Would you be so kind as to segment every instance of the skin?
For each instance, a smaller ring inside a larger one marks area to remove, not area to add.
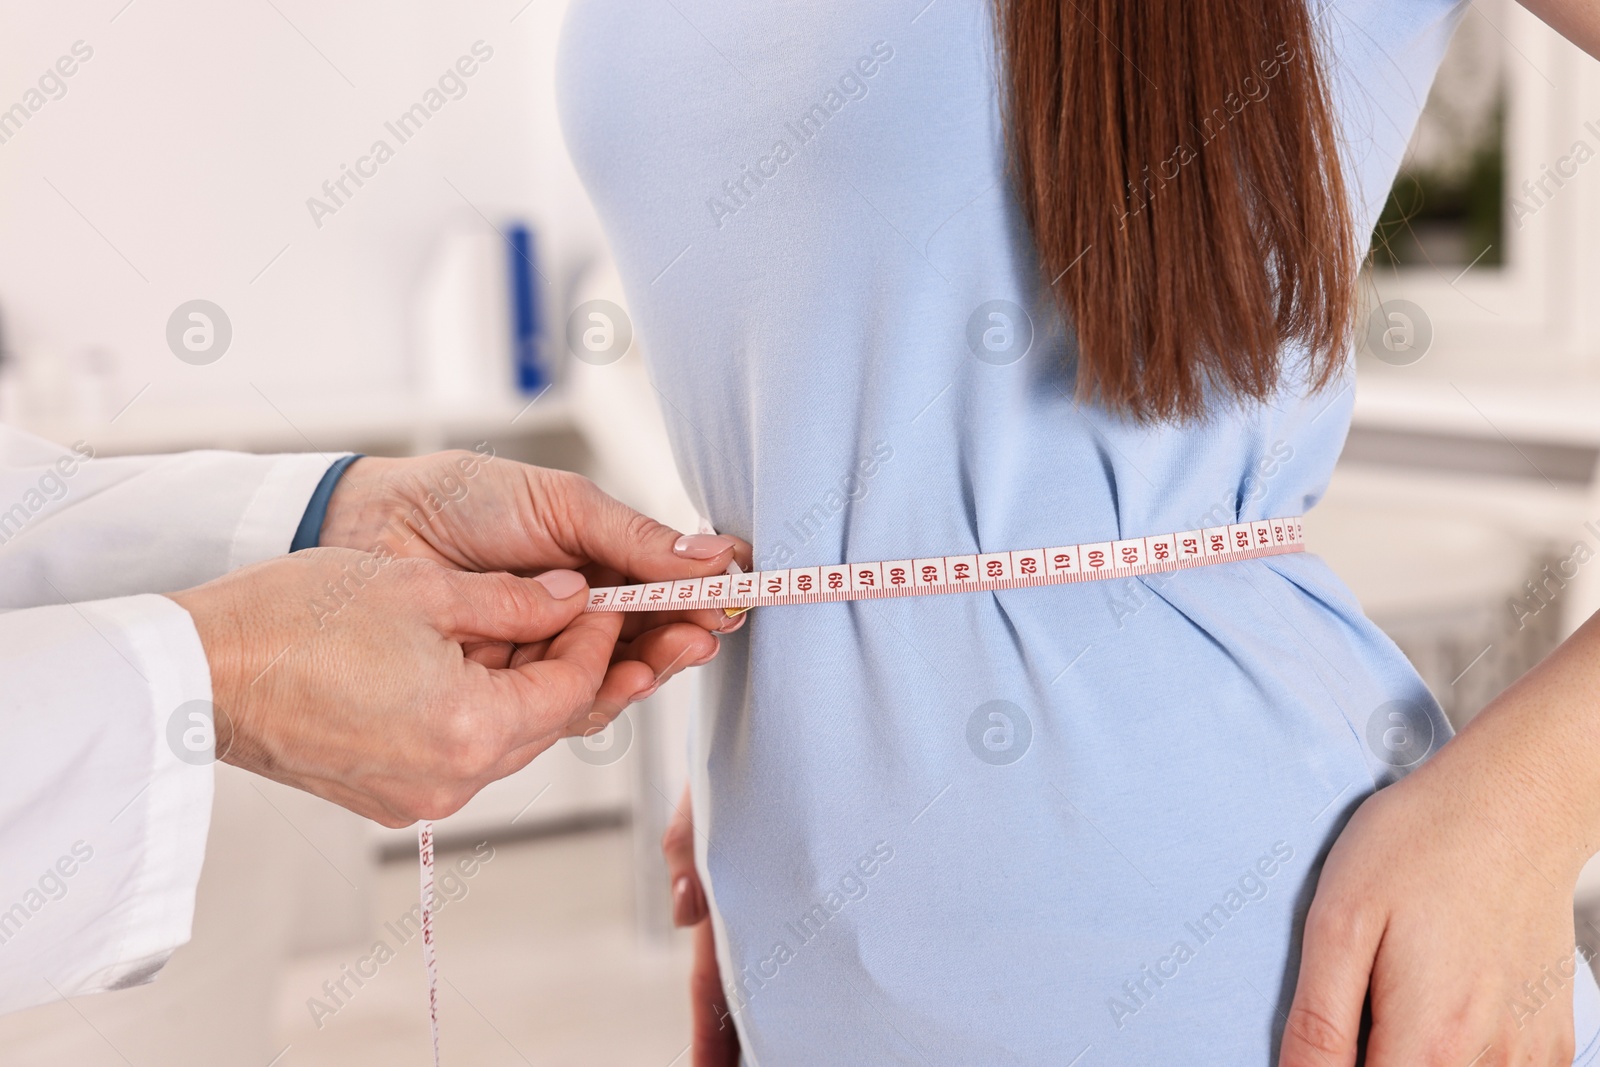
[[[1416,772],[1361,803],[1326,858],[1305,926],[1300,971],[1280,1050],[1278,1067],[1351,1067],[1363,1052],[1368,1067],[1567,1067],[1574,1056],[1572,1005],[1574,971],[1588,964],[1575,954],[1572,899],[1578,873],[1600,844],[1600,623],[1599,614],[1485,710]],[[687,795],[663,843],[673,884],[677,922],[695,930],[693,1067],[737,1067],[739,1042],[731,1026],[718,1025],[726,1011],[703,892],[694,865]],[[1600,59],[1600,0],[1523,0],[1524,7],[1589,54]],[[1370,1002],[1371,1030],[1363,1041],[1362,1010]]]
[[[1578,872],[1600,846],[1600,655],[1600,616],[1595,617],[1482,713],[1416,773],[1367,799],[1349,821],[1326,860],[1306,923],[1300,973],[1281,1048],[1279,1067],[1349,1067],[1359,1056],[1362,1004],[1370,998],[1372,1030],[1364,1045],[1367,1067],[1419,1065],[1569,1065],[1573,1055],[1572,985],[1575,961],[1572,898]],[[1592,56],[1600,57],[1600,4],[1593,0],[1522,0],[1526,8]]]
[[[1592,56],[1600,58],[1600,5],[1591,0],[1521,0],[1523,6],[1560,34]]]
[[[706,897],[695,866],[691,797],[687,786],[661,841],[673,897],[673,920],[676,926],[691,930],[694,941],[690,980],[691,1028],[691,1067],[738,1067],[740,1046],[727,1006],[716,960],[714,938]]]
[[[1373,1067],[1415,1064],[1569,1065],[1573,1054],[1572,992],[1574,956],[1572,897],[1578,873],[1600,841],[1600,618],[1599,614],[1480,714],[1414,774],[1368,798],[1357,810],[1327,857],[1307,919],[1301,972],[1282,1047],[1280,1067],[1346,1066],[1355,1063],[1363,998],[1371,996],[1372,1024],[1365,1062]]]
[[[736,554],[748,562],[748,547],[732,538],[686,538],[615,501],[579,477],[464,451],[406,460],[363,458],[349,467],[330,501],[318,548],[248,566],[196,588],[168,595],[192,616],[211,669],[219,759],[311,792],[392,827],[449,815],[486,784],[519,769],[559,739],[593,732],[682,668],[708,662],[717,652],[718,637],[741,623],[717,613],[584,614],[589,582],[650,581],[721,574]]]

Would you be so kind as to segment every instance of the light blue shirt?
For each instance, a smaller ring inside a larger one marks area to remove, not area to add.
[[[750,1063],[1186,1065],[1269,1064],[1295,984],[1297,935],[1323,855],[1357,803],[1443,742],[1449,728],[1419,677],[1319,558],[1307,554],[1205,568],[1161,578],[970,595],[759,609],[716,661],[712,696],[695,728],[696,814],[724,976]],[[1270,405],[1218,405],[1204,424],[1143,428],[1073,400],[1072,344],[1052,322],[1017,206],[1005,177],[989,5],[941,0],[729,4],[700,0],[574,0],[564,30],[560,76],[566,134],[618,261],[687,487],[717,528],[751,540],[760,566],[795,566],[981,552],[1123,538],[1304,512],[1322,495],[1348,429],[1350,380],[1311,396],[1293,380]],[[1455,0],[1336,0],[1320,14],[1359,228],[1375,223],[1461,7]],[[1594,1055],[1600,994],[1579,968],[1578,1062]]]

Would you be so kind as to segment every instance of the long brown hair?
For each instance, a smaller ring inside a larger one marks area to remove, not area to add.
[[[1034,239],[1045,285],[1078,338],[1077,395],[1142,420],[1185,420],[1202,415],[1208,396],[1266,399],[1284,375],[1284,345],[1305,346],[1311,385],[1325,385],[1338,373],[1351,332],[1358,255],[1337,152],[1329,94],[1318,62],[1307,0],[996,0],[1012,176]]]

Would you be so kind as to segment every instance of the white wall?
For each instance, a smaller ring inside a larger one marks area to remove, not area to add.
[[[409,1],[203,3],[202,0],[98,0],[74,5],[7,2],[0,8],[0,109],[22,100],[39,75],[81,39],[94,53],[66,83],[67,93],[46,103],[0,149],[0,310],[15,348],[76,366],[83,352],[94,346],[111,352],[117,367],[117,396],[130,398],[146,382],[151,388],[137,403],[159,408],[194,402],[259,408],[265,402],[250,384],[283,405],[353,390],[374,395],[404,390],[408,382],[408,310],[412,287],[437,236],[449,225],[482,226],[511,214],[552,221],[566,230],[547,234],[546,274],[560,283],[569,253],[583,259],[593,241],[583,201],[559,143],[550,78],[561,0],[483,1],[442,5]],[[176,361],[165,345],[165,322],[176,305],[197,296],[216,301],[233,320],[233,348],[218,363],[200,368]],[[467,82],[466,96],[443,105],[414,139],[401,145],[383,125],[417,100],[457,58],[482,39],[494,54]],[[393,159],[318,229],[305,203],[381,137],[397,149]]]

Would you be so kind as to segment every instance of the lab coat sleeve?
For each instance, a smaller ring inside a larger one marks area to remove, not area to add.
[[[188,612],[164,596],[148,595],[0,612],[0,831],[0,1013],[80,994],[123,988],[149,981],[189,934],[213,796],[212,741],[206,719],[192,716],[210,707],[211,685],[205,654]]]
[[[321,477],[341,454],[257,455],[204,451],[155,456],[96,457],[90,443],[59,446],[12,428],[0,426],[0,610],[61,604],[194,587],[244,565],[287,552],[296,528]]]
[[[84,442],[66,448],[0,425],[0,958],[0,1011],[147,982],[188,937],[212,804],[211,677],[203,648],[188,612],[160,593],[192,587],[246,564],[286,552],[314,489],[335,457],[317,455],[259,456],[214,452],[102,459]]]

